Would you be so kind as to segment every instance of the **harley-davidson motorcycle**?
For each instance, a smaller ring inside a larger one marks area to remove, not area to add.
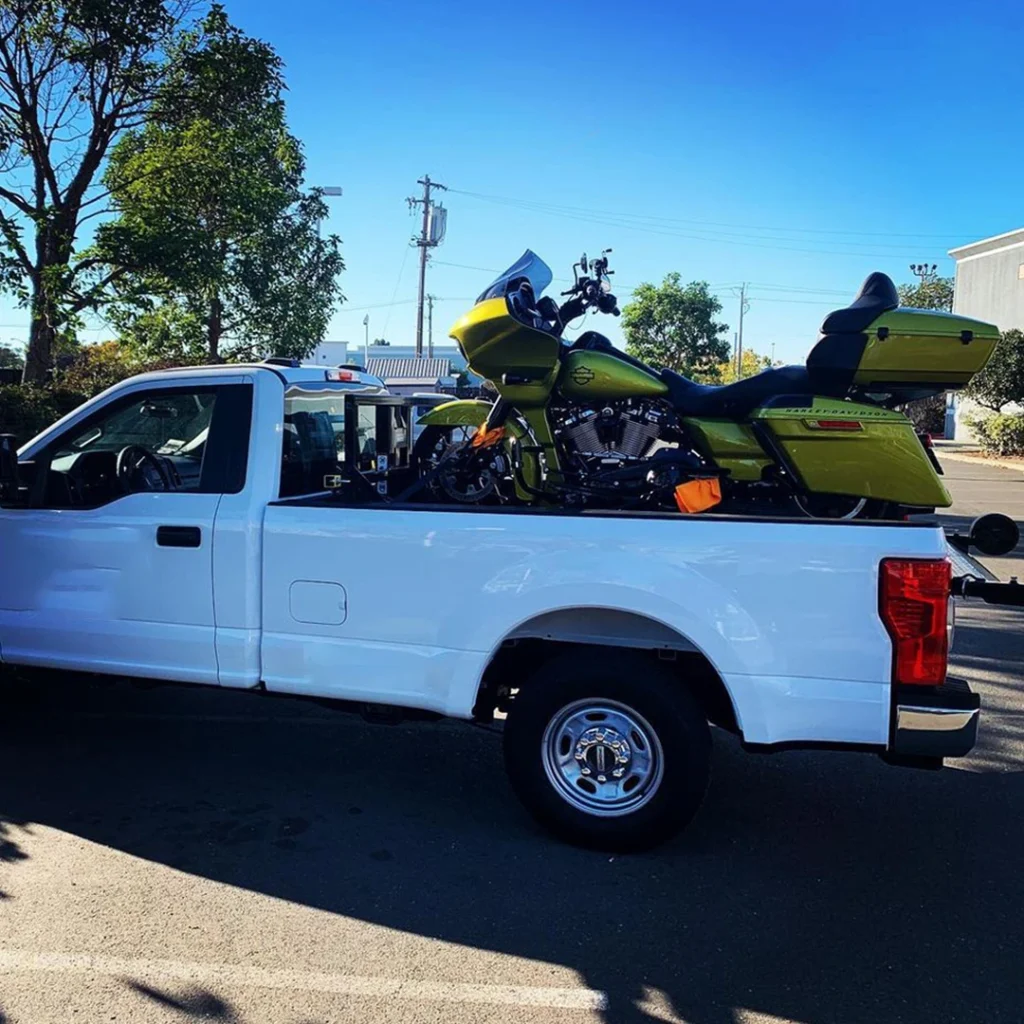
[[[585,507],[835,518],[894,518],[951,504],[936,458],[898,407],[911,400],[962,387],[985,365],[999,338],[997,327],[953,314],[900,307],[896,289],[885,274],[872,273],[850,306],[827,315],[805,365],[774,368],[724,386],[701,385],[671,370],[651,367],[617,348],[596,331],[586,331],[570,344],[561,340],[567,324],[591,310],[618,316],[617,301],[611,290],[608,251],[590,262],[585,255],[574,267],[575,282],[561,304],[543,293],[552,281],[551,270],[529,250],[484,291],[450,331],[473,372],[485,379],[496,400],[461,400],[438,405],[418,420],[424,427],[413,453],[419,478],[438,500],[463,503],[531,503]]]

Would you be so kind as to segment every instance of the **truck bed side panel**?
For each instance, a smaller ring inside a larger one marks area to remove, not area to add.
[[[877,564],[887,556],[939,557],[946,552],[941,532],[936,529],[717,519],[664,519],[542,516],[272,504],[265,516],[262,660],[268,689],[409,704],[467,718],[488,659],[510,633],[535,617],[559,609],[598,608],[628,611],[671,628],[710,659],[730,693],[745,739],[771,744],[791,739],[884,744],[887,738],[891,645],[877,614]]]

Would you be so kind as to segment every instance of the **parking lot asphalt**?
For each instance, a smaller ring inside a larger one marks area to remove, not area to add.
[[[894,768],[867,754],[812,752],[750,755],[728,736],[716,735],[712,786],[699,817],[677,841],[643,856],[615,857],[568,848],[542,834],[515,801],[503,777],[498,735],[461,724],[378,726],[307,704],[211,690],[65,682],[0,711],[0,1023],[217,1021],[233,1024],[334,1022],[683,1021],[695,1024],[806,1022],[1018,1022],[1024,1018],[1024,886],[1018,861],[1024,844],[1024,617],[1017,611],[968,604],[959,609],[953,670],[972,679],[985,701],[981,739],[974,754],[936,773]],[[956,499],[949,524],[995,509],[1024,519],[1024,474],[949,461],[946,476]],[[1020,551],[992,566],[1003,577],[1019,563]]]

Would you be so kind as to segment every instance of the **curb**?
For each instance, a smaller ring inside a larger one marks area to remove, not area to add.
[[[1024,473],[1024,462],[1018,462],[997,458],[991,458],[978,454],[970,454],[958,452],[949,452],[937,447],[935,451],[941,463],[945,459],[978,465],[992,466]]]

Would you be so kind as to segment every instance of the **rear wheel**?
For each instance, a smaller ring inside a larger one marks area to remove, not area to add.
[[[647,657],[606,650],[563,654],[544,664],[514,698],[503,735],[506,769],[515,792],[537,820],[562,840],[581,846],[614,851],[636,851],[649,848],[673,836],[692,819],[704,797],[709,778],[711,739],[706,718],[692,695],[662,666]]]
[[[875,499],[858,498],[850,496],[826,494],[793,495],[793,500],[800,514],[810,518],[837,520],[881,520],[902,518],[896,506],[891,503]]]

